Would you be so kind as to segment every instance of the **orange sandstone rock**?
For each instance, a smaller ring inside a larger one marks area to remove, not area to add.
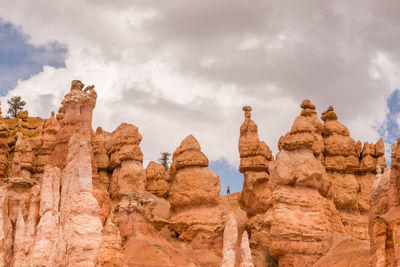
[[[55,256],[50,253],[54,250],[58,225],[59,215],[60,185],[61,173],[58,168],[47,165],[44,172],[43,181],[41,185],[40,206],[40,220],[37,226],[37,231],[33,248],[29,260],[32,266],[50,266]]]
[[[340,213],[341,219],[347,232],[352,236],[359,239],[368,240],[368,218],[367,213],[369,209],[369,203],[368,199],[370,194],[375,175],[375,171],[377,163],[382,164],[383,169],[385,165],[383,156],[384,150],[383,140],[379,140],[376,145],[370,144],[366,142],[362,148],[361,142],[356,142],[350,137],[350,133],[346,127],[339,122],[332,106],[322,113],[321,119],[325,121],[323,127],[323,135],[325,146],[325,159],[324,164],[327,171],[327,181],[329,190],[324,194],[327,198],[332,199],[336,207]],[[377,149],[380,152],[376,153]]]
[[[236,250],[238,239],[237,223],[233,214],[230,214],[229,218],[225,224],[225,227],[223,235],[223,257],[222,262],[220,266],[223,267],[230,267],[235,265],[236,261]]]
[[[61,168],[65,167],[66,160],[68,152],[68,143],[70,138],[73,134],[77,133],[79,129],[85,125],[91,128],[93,110],[96,104],[97,94],[93,86],[89,86],[84,89],[84,85],[81,81],[75,80],[71,84],[70,92],[65,96],[59,111],[60,116],[58,115],[60,127],[59,131],[57,133],[55,147],[51,159],[53,164]]]
[[[102,242],[99,249],[95,262],[95,266],[101,267],[105,266],[110,267],[117,267],[122,266],[123,260],[121,242],[121,238],[119,230],[112,222],[111,219],[107,219],[105,226],[102,231]]]
[[[267,210],[264,219],[269,237],[261,247],[268,247],[272,256],[278,260],[280,266],[310,266],[327,252],[335,234],[342,234],[344,230],[340,217],[332,202],[322,196],[320,192],[326,187],[326,175],[323,160],[324,143],[322,137],[322,126],[317,117],[314,104],[305,99],[301,105],[302,109],[301,115],[296,118],[291,130],[286,136],[281,138],[279,147],[280,151],[277,155],[276,160],[270,164],[270,181],[272,193],[268,201]]]
[[[248,235],[247,231],[244,231],[242,236],[240,246],[240,250],[241,260],[240,267],[253,267],[254,265],[253,266],[252,256],[249,244]]]
[[[114,170],[111,178],[110,191],[112,199],[118,200],[124,197],[124,195],[134,192],[141,194],[145,191],[146,173],[142,165],[143,155],[139,146],[142,138],[138,131],[138,128],[130,124],[122,123],[111,135],[110,155],[111,166]]]
[[[166,197],[168,196],[171,184],[171,179],[169,174],[162,164],[160,164],[153,161],[152,161],[147,165],[146,172],[146,178],[147,176],[146,185],[146,190],[155,195],[159,197]]]
[[[55,259],[55,264],[65,262],[67,266],[93,266],[102,240],[102,224],[99,215],[99,207],[97,201],[92,192],[92,168],[91,164],[92,160],[90,141],[90,126],[86,125],[81,128],[80,132],[71,137],[69,144],[67,162],[64,172],[64,181],[62,181],[60,208],[60,226],[57,237],[58,241]],[[86,226],[82,230],[82,225]],[[62,255],[63,251],[67,255]]]
[[[208,160],[200,150],[200,146],[195,138],[191,135],[190,135],[184,139],[181,144],[174,153],[173,157],[172,168],[176,169],[177,173],[175,175],[171,188],[169,198],[172,209],[176,210],[193,207],[206,206],[216,206],[218,202],[218,197],[220,189],[219,177],[207,167],[208,165]]]
[[[173,183],[170,190],[169,197],[172,213],[169,219],[172,232],[178,237],[178,240],[189,242],[193,249],[205,249],[219,256],[222,250],[222,235],[224,218],[225,214],[218,205],[220,188],[219,177],[208,168],[208,160],[202,152],[196,139],[191,134],[182,141],[182,142],[173,155],[173,160],[171,166]],[[220,264],[218,259],[216,264]]]
[[[377,163],[377,175],[373,185],[370,197],[370,201],[371,207],[369,215],[369,228],[370,240],[371,264],[374,266],[396,266],[400,264],[399,241],[399,220],[400,216],[399,199],[399,188],[398,181],[399,177],[400,139],[397,143],[392,145],[391,169],[386,171],[382,174],[380,169],[380,165]]]
[[[244,173],[244,182],[242,192],[241,191],[239,202],[241,206],[247,213],[249,217],[253,216],[258,213],[264,213],[266,210],[266,202],[270,195],[269,182],[269,174],[268,170],[269,162],[273,159],[271,151],[265,142],[259,141],[258,132],[258,128],[255,122],[251,118],[251,107],[247,106],[243,107],[245,114],[245,119],[240,129],[239,147],[239,151],[241,159],[239,168],[240,172]]]

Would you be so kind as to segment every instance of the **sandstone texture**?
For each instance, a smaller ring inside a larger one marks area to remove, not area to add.
[[[162,198],[168,197],[170,188],[171,186],[171,182],[172,182],[169,174],[162,164],[160,164],[153,161],[152,161],[147,165],[146,172],[146,190],[151,193],[159,197],[164,197]]]
[[[221,267],[227,267],[234,266],[236,262],[236,250],[238,239],[238,233],[237,224],[235,218],[233,214],[230,214],[230,216],[225,225],[225,227],[223,235],[223,259],[221,265]]]
[[[318,267],[333,266],[342,267],[346,267],[350,266],[355,267],[363,267],[370,266],[369,261],[369,242],[365,240],[356,239],[352,238],[340,237],[335,237],[329,250],[326,255],[319,259],[313,266]]]
[[[227,214],[219,206],[219,200],[220,184],[218,175],[208,168],[209,161],[202,151],[198,142],[192,135],[188,135],[181,143],[174,153],[170,171],[173,180],[169,194],[169,200],[171,204],[171,215],[169,218],[171,231],[178,237],[178,240],[188,242],[192,249],[207,249],[219,257],[221,257],[222,247],[222,235]]]
[[[248,235],[245,230],[240,240],[238,240],[238,227],[236,219],[234,213],[231,213],[228,220],[226,221],[223,236],[223,257],[222,262],[220,266],[223,267],[239,266],[242,267],[253,267],[252,257],[250,248],[249,244]],[[241,241],[239,246],[238,241]]]
[[[173,243],[169,239],[173,238],[169,221],[171,205],[167,199],[172,181],[168,172],[159,168],[159,164],[151,163],[147,171],[142,167],[143,155],[139,146],[142,138],[136,126],[124,123],[111,133],[104,131],[100,127],[94,132],[91,125],[92,113],[96,103],[97,94],[92,86],[86,87],[79,81],[73,81],[69,93],[65,96],[57,115],[53,113],[48,120],[29,116],[27,111],[21,111],[15,119],[0,119],[0,266],[178,266],[202,266],[187,254],[181,242]],[[213,173],[211,177],[218,188],[214,192],[214,202],[208,207],[218,209],[219,179]],[[215,257],[212,262],[220,262],[222,247]],[[217,221],[223,231],[221,215]],[[212,172],[208,169],[199,173]]]
[[[374,179],[376,174],[376,166],[379,165],[383,170],[386,166],[385,161],[383,157],[385,148],[381,138],[375,145],[366,142],[362,147],[361,142],[355,142],[351,137],[347,128],[337,121],[337,116],[332,107],[330,107],[320,116],[324,122],[323,131],[323,135],[325,146],[325,166],[327,173],[327,182],[326,186],[329,190],[323,190],[322,194],[332,200],[340,213],[341,218],[347,232],[357,239],[369,240],[368,228],[369,197]]]
[[[59,120],[60,128],[57,133],[55,145],[51,160],[53,165],[63,168],[65,167],[66,160],[68,153],[68,144],[70,137],[80,129],[84,125],[88,126],[91,130],[92,117],[92,113],[96,103],[97,95],[96,91],[94,90],[94,86],[89,86],[84,89],[84,85],[81,81],[74,80],[71,84],[70,92],[65,96],[57,115],[57,119]]]
[[[400,262],[399,230],[400,214],[399,173],[400,167],[400,141],[392,147],[391,167],[387,169],[384,156],[385,146],[382,138],[373,143],[354,140],[331,106],[318,118],[315,105],[308,100],[302,101],[300,115],[296,117],[289,132],[280,138],[278,145],[279,152],[274,157],[268,145],[259,139],[257,125],[251,118],[252,107],[244,106],[244,121],[241,126],[238,145],[240,160],[239,170],[244,176],[243,191],[220,196],[220,177],[209,168],[209,160],[194,135],[188,135],[174,151],[170,169],[143,156],[141,148],[142,136],[137,126],[124,122],[114,130],[108,132],[99,127],[93,132],[92,118],[98,95],[92,86],[85,87],[82,82],[74,80],[57,113],[52,112],[49,118],[30,117],[28,111],[20,111],[15,118],[8,119],[0,116],[0,266],[64,267],[71,266],[93,267],[164,266],[212,267],[289,266],[398,266]]]
[[[273,159],[271,151],[265,142],[259,141],[257,124],[251,119],[251,107],[246,106],[242,108],[245,113],[245,119],[240,129],[239,148],[240,158],[240,164],[239,168],[240,172],[244,174],[244,182],[242,192],[241,191],[239,202],[242,208],[247,212],[249,217],[253,216],[259,213],[265,213],[267,200],[270,195],[269,180],[269,172],[268,170],[269,162]]]
[[[399,243],[399,221],[400,217],[399,198],[399,187],[398,182],[399,178],[400,140],[398,140],[397,143],[392,145],[391,165],[391,169],[386,169],[383,174],[382,174],[379,164],[377,167],[377,174],[372,189],[370,197],[370,203],[371,207],[369,215],[370,252],[371,256],[370,263],[374,266],[398,266],[400,262]]]
[[[355,242],[369,242],[368,226],[369,197],[375,177],[377,165],[381,168],[385,168],[384,151],[385,150],[382,138],[375,144],[356,142],[351,138],[348,129],[339,122],[333,107],[329,107],[321,116],[323,123],[318,119],[315,105],[305,99],[300,106],[302,110],[300,114],[294,121],[290,132],[280,138],[278,146],[280,150],[275,159],[269,158],[267,170],[261,170],[259,162],[253,161],[255,170],[267,177],[266,182],[258,190],[255,186],[249,191],[253,194],[259,192],[257,199],[262,200],[263,205],[259,212],[249,205],[241,205],[249,217],[246,228],[251,234],[250,242],[254,263],[262,265],[267,261],[265,251],[270,253],[267,257],[275,258],[281,266],[310,266],[326,255],[337,237],[346,237]],[[252,129],[252,138],[248,137],[248,143],[257,144],[258,140],[255,123],[249,120],[251,107],[243,107],[246,113],[239,140],[239,149],[241,160],[248,154],[243,153],[244,133],[243,129]],[[244,171],[245,178],[242,195],[246,196],[247,177]],[[252,165],[247,164],[245,170],[251,169]],[[239,169],[243,172],[242,163]]]
[[[248,234],[247,231],[244,231],[241,239],[240,248],[240,267],[252,267],[254,266],[253,263],[251,251],[248,238]]]

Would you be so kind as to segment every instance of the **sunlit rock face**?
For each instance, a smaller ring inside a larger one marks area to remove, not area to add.
[[[268,210],[265,214],[264,221],[269,230],[269,250],[272,256],[277,259],[282,266],[307,266],[311,265],[326,253],[335,234],[341,234],[345,231],[339,215],[332,202],[319,193],[323,189],[326,172],[324,165],[324,144],[322,135],[323,127],[317,116],[314,105],[309,100],[304,100],[301,105],[302,110],[300,115],[295,120],[290,132],[280,139],[279,144],[280,149],[275,161],[271,163],[270,180],[272,192],[268,205]]]
[[[109,133],[100,127],[93,131],[91,123],[97,96],[93,86],[84,87],[81,81],[73,81],[69,92],[65,97],[57,114],[53,112],[48,119],[30,117],[27,111],[20,111],[15,119],[0,118],[0,266],[97,266],[247,266],[268,266],[277,262],[281,266],[348,266],[354,264],[381,266],[397,266],[399,261],[398,248],[398,229],[400,199],[398,185],[400,154],[399,144],[393,146],[391,168],[386,168],[384,157],[385,148],[382,138],[375,143],[361,143],[353,140],[348,129],[340,123],[332,106],[323,112],[320,121],[314,104],[305,99],[300,106],[301,110],[288,133],[280,138],[275,159],[266,143],[259,140],[257,124],[251,119],[251,106],[243,107],[244,121],[241,126],[238,145],[240,157],[239,171],[244,175],[243,191],[225,196],[220,195],[220,183],[218,175],[208,168],[210,162],[193,135],[188,135],[174,151],[170,168],[152,161],[144,168],[141,147],[142,136],[137,126],[125,122]]]
[[[240,164],[239,168],[240,172],[244,174],[244,182],[242,192],[241,191],[239,202],[241,206],[247,213],[249,217],[251,217],[257,214],[265,213],[266,209],[266,203],[270,195],[269,178],[269,172],[268,170],[269,162],[273,159],[271,151],[265,142],[259,141],[257,124],[251,119],[251,107],[247,106],[242,108],[245,113],[245,119],[240,129],[239,146],[240,159]]]
[[[21,111],[15,119],[0,119],[0,266],[201,266],[205,264],[219,264],[222,258],[222,235],[227,205],[219,206],[219,177],[208,168],[208,160],[201,151],[198,142],[190,136],[175,153],[173,168],[169,172],[160,164],[152,162],[147,169],[143,169],[143,156],[140,146],[142,138],[137,127],[124,122],[112,132],[103,131],[100,126],[94,133],[91,123],[97,96],[93,86],[86,87],[79,81],[73,81],[69,92],[65,97],[57,114],[52,113],[50,119],[30,118],[27,111]],[[173,179],[181,181],[172,187]],[[189,200],[184,196],[188,189]],[[197,190],[189,192],[191,186]]]
[[[168,172],[162,164],[152,161],[147,165],[146,172],[146,190],[151,193],[159,197],[165,198],[168,197],[172,181],[170,176]]]
[[[265,182],[258,188],[253,186],[249,191],[249,180],[244,170],[251,168],[252,164],[241,164],[240,169],[245,177],[242,196],[258,194],[257,201],[248,201],[254,205],[262,203],[258,213],[251,205],[241,205],[249,217],[246,228],[251,232],[250,242],[254,261],[260,265],[266,260],[263,256],[266,250],[279,262],[280,266],[311,266],[328,252],[337,236],[359,240],[364,243],[369,241],[368,227],[369,197],[375,177],[377,165],[381,168],[385,168],[383,139],[374,144],[365,143],[363,147],[360,142],[355,142],[350,136],[348,129],[339,122],[333,108],[329,107],[321,116],[323,123],[318,119],[315,105],[305,99],[301,104],[301,113],[294,121],[290,131],[279,139],[279,151],[274,161],[271,157],[264,157],[268,170],[261,168],[261,160],[246,161],[252,163],[259,176],[263,175]],[[245,106],[245,122],[242,126],[239,142],[239,150],[242,162],[247,155],[244,151],[256,151],[256,149],[243,149],[249,147],[256,147],[259,143],[256,124],[250,120],[250,108]]]
[[[252,258],[248,237],[248,232],[244,231],[241,238],[238,240],[238,227],[236,219],[234,213],[231,213],[225,223],[225,228],[223,234],[223,255],[221,264],[218,266],[225,267],[237,266],[244,267],[254,267],[253,263]]]
[[[182,141],[180,145],[173,154],[173,159],[170,170],[170,174],[173,180],[169,194],[169,200],[171,204],[170,228],[180,240],[190,243],[192,248],[207,249],[212,251],[220,257],[222,248],[222,235],[226,213],[219,205],[219,200],[220,184],[218,175],[208,168],[209,161],[202,151],[198,142],[191,134]]]
[[[374,266],[397,266],[400,264],[399,241],[399,233],[400,205],[399,183],[398,182],[399,178],[400,146],[400,139],[397,143],[392,145],[391,168],[386,170],[382,173],[378,164],[377,167],[378,173],[374,182],[370,196],[370,203],[371,207],[369,215],[370,252],[371,256],[371,264]]]
[[[89,86],[84,89],[84,85],[81,81],[74,80],[71,84],[70,92],[65,96],[57,115],[57,119],[59,120],[60,128],[57,133],[55,146],[51,160],[54,165],[64,169],[68,152],[68,144],[70,137],[85,125],[91,128],[93,110],[96,104],[97,94],[93,86]]]
[[[361,142],[355,142],[350,136],[348,129],[339,122],[332,106],[330,107],[320,116],[324,122],[323,131],[323,135],[325,146],[325,165],[328,179],[326,185],[327,190],[322,192],[330,199],[332,199],[339,212],[346,231],[356,238],[365,240],[369,240],[368,229],[369,197],[375,177],[377,165],[383,169],[386,167],[385,160],[383,156],[385,148],[381,138],[375,145],[366,142],[362,147]]]

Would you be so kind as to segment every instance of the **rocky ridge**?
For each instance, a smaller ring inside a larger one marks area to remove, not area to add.
[[[151,161],[145,169],[140,144],[142,140],[138,127],[125,122],[109,133],[100,127],[92,131],[92,115],[98,97],[93,85],[85,88],[81,81],[73,81],[69,92],[65,97],[57,114],[52,113],[49,119],[30,117],[27,111],[22,111],[13,119],[0,118],[0,266],[247,266],[270,266],[276,260],[280,266],[344,266],[350,265],[397,266],[399,257],[397,249],[398,208],[400,204],[397,181],[400,158],[399,143],[392,148],[391,169],[386,168],[384,157],[385,149],[382,138],[375,144],[357,142],[352,139],[347,128],[339,122],[333,107],[328,107],[319,121],[315,106],[308,100],[302,101],[300,115],[295,119],[289,132],[278,141],[279,153],[274,157],[267,144],[259,139],[257,125],[251,118],[251,106],[242,107],[245,114],[239,137],[240,171],[244,176],[243,191],[221,197],[219,177],[209,167],[209,161],[194,136],[188,135],[174,151],[171,167],[167,170],[160,164]]]

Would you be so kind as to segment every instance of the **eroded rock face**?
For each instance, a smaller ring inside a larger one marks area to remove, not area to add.
[[[8,144],[8,134],[9,136],[8,129],[7,125],[4,120],[1,116],[0,121],[0,177],[2,178],[6,177],[7,174],[8,158],[9,149]]]
[[[269,249],[272,256],[279,260],[279,264],[283,266],[307,266],[313,263],[326,253],[330,246],[333,236],[344,232],[343,225],[337,212],[331,202],[321,196],[317,190],[306,187],[301,187],[284,186],[274,191],[271,200],[271,206],[265,217],[267,227],[269,227],[269,234],[270,242]]]
[[[66,168],[61,172],[58,167],[48,165],[44,166],[44,174],[41,182],[31,178],[27,172],[22,171],[28,160],[15,160],[20,166],[13,161],[13,176],[6,179],[6,186],[2,188],[3,192],[1,200],[1,222],[3,226],[0,231],[0,242],[2,246],[2,252],[0,256],[0,266],[94,266],[94,262],[101,239],[102,224],[98,215],[99,211],[98,204],[92,193],[92,178],[90,138],[90,131],[89,127],[83,127],[81,131],[73,136],[69,143],[69,151]],[[24,143],[25,140],[19,139],[16,144],[17,148],[14,156],[25,151],[30,152]]]
[[[208,160],[205,155],[201,152],[200,146],[195,138],[191,134],[182,141],[174,153],[170,171],[173,181],[169,195],[172,213],[169,219],[171,223],[170,228],[180,240],[190,242],[192,248],[203,249],[208,249],[220,256],[222,249],[222,237],[223,225],[225,213],[219,208],[218,204],[220,188],[219,177],[208,168]]]
[[[271,151],[265,142],[259,141],[257,124],[251,119],[251,107],[247,106],[242,108],[245,113],[245,120],[240,129],[239,148],[240,157],[241,159],[239,168],[240,172],[244,174],[244,182],[242,191],[240,197],[239,202],[241,206],[247,213],[249,217],[253,216],[259,213],[264,213],[266,210],[266,202],[270,195],[269,180],[269,173],[268,168],[269,162],[273,159]]]
[[[147,174],[154,183],[148,183],[148,189],[165,198],[160,199],[145,190],[147,176],[142,164],[143,156],[139,146],[142,137],[135,126],[128,124],[123,124],[110,134],[100,128],[94,133],[91,127],[92,111],[96,102],[96,94],[92,86],[83,90],[83,83],[73,80],[70,92],[66,96],[56,117],[52,114],[48,120],[29,117],[27,111],[20,112],[15,119],[0,119],[0,210],[0,266],[51,266],[123,266],[142,265],[151,257],[153,266],[200,266],[197,262],[184,253],[185,248],[171,244],[166,238],[171,238],[171,233],[168,229],[172,224],[168,220],[170,203],[166,200],[171,180],[165,171],[150,167]],[[209,175],[218,186],[218,190],[211,191],[216,195],[210,205],[206,204],[202,209],[199,221],[196,211],[184,208],[189,216],[182,213],[175,217],[174,226],[187,226],[188,238],[193,240],[191,249],[201,248],[211,235],[215,238],[203,250],[207,252],[210,247],[217,255],[210,253],[212,262],[219,262],[222,249],[222,213],[217,205],[219,189],[218,177],[206,168],[208,161],[205,156],[198,161],[186,157],[188,153],[182,153],[183,157],[177,160],[177,169],[184,174],[186,169],[204,166],[206,170],[198,170],[199,176]],[[164,233],[158,232],[155,227],[160,225]],[[152,214],[156,205],[158,210]],[[160,257],[160,252],[167,253]],[[199,201],[205,201],[204,197]]]
[[[382,175],[379,164],[377,166],[377,175],[373,185],[370,197],[370,203],[371,207],[369,215],[369,228],[370,240],[371,264],[374,266],[398,266],[400,262],[399,239],[399,220],[400,216],[399,197],[399,189],[398,180],[399,174],[400,142],[398,139],[397,144],[392,144],[391,170],[386,169]]]
[[[146,185],[146,190],[155,195],[159,197],[168,197],[169,192],[171,184],[171,179],[169,174],[163,165],[152,161],[147,165],[146,172],[146,178],[147,176]]]
[[[102,240],[96,259],[95,266],[99,266],[116,267],[122,266],[123,260],[121,242],[121,238],[119,230],[112,222],[111,219],[108,219],[102,231]]]
[[[218,266],[225,267],[232,267],[236,266],[245,267],[253,267],[252,257],[248,237],[248,232],[244,231],[240,240],[240,246],[238,243],[238,227],[236,219],[234,213],[231,213],[228,219],[225,224],[225,227],[223,235],[223,256],[221,264]]]
[[[95,198],[92,193],[92,173],[91,160],[90,131],[89,127],[83,127],[80,132],[71,137],[69,144],[67,163],[62,176],[57,167],[46,167],[46,171],[42,185],[41,204],[40,212],[42,216],[39,222],[38,230],[30,259],[32,266],[93,266],[102,240],[102,224],[99,215],[99,207]],[[60,192],[60,183],[61,185],[61,195]]]
[[[244,231],[242,236],[240,246],[240,250],[241,260],[240,267],[253,267],[252,255],[249,243],[248,235],[247,231]]]
[[[56,136],[60,128],[59,122],[54,118],[54,112],[52,112],[51,117],[44,122],[43,127],[42,133],[43,134],[39,135],[40,145],[37,150],[37,153],[35,153],[34,167],[36,172],[43,173],[45,165],[49,163],[56,144]]]
[[[268,248],[272,256],[279,261],[279,266],[310,266],[326,253],[335,234],[341,234],[345,231],[340,217],[332,202],[321,195],[324,185],[326,173],[323,163],[324,142],[322,136],[323,127],[317,116],[314,105],[310,101],[306,100],[301,104],[302,112],[294,121],[291,131],[279,140],[280,151],[277,155],[275,160],[269,164],[271,195],[267,202],[265,215],[256,216],[249,222],[247,227],[251,232],[251,238],[250,243],[253,248],[253,252],[257,258]],[[260,236],[257,231],[265,232]]]
[[[101,232],[103,227],[99,215],[99,207],[97,201],[92,192],[92,168],[91,164],[92,160],[90,142],[90,128],[85,126],[81,128],[80,133],[73,136],[70,140],[69,150],[67,160],[67,164],[64,170],[64,175],[65,179],[61,191],[60,214],[60,223],[63,228],[63,233],[59,235],[64,236],[64,240],[59,243],[61,248],[66,248],[68,254],[67,257],[68,266],[94,266],[94,261],[98,252],[102,238]],[[85,225],[85,231],[82,231],[82,225]]]
[[[191,135],[187,136],[173,154],[173,159],[171,167],[171,173],[176,172],[174,176],[174,181],[171,187],[169,198],[172,209],[177,211],[182,209],[205,206],[213,207],[218,204],[218,197],[220,189],[219,177],[208,168],[208,160],[201,150],[198,141]]]
[[[327,179],[325,179],[325,187],[330,189],[321,191],[324,196],[333,200],[336,208],[340,213],[341,219],[348,233],[352,236],[359,239],[368,240],[368,213],[370,205],[368,200],[376,172],[376,167],[378,163],[382,169],[386,166],[384,158],[384,146],[382,138],[375,145],[367,143],[362,147],[360,142],[355,142],[350,136],[348,129],[339,122],[332,106],[330,107],[320,116],[324,122],[323,129],[323,136],[325,147],[325,166],[327,173]]]
[[[59,212],[61,172],[58,168],[46,165],[41,187],[40,204],[40,209],[39,213],[41,218],[37,226],[37,233],[29,261],[31,262],[31,266],[48,266],[54,262],[54,255],[51,253],[54,249],[57,231],[59,224]]]
[[[237,224],[235,218],[233,214],[230,214],[229,218],[225,224],[225,227],[223,235],[223,259],[221,265],[221,267],[228,267],[235,266],[236,260],[236,250],[238,238]]]
[[[97,94],[93,86],[89,86],[84,89],[84,85],[81,81],[75,80],[71,83],[70,92],[65,96],[57,115],[60,126],[60,128],[56,136],[56,142],[51,160],[54,165],[64,169],[68,153],[68,143],[70,138],[73,134],[77,133],[79,129],[85,125],[91,128],[93,110],[96,104]]]
[[[280,266],[318,266],[355,264],[360,261],[365,266],[365,249],[368,242],[368,211],[371,242],[372,263],[378,266],[398,266],[398,225],[400,198],[398,193],[399,145],[393,147],[392,170],[385,169],[384,154],[385,149],[382,138],[375,144],[355,142],[350,136],[348,129],[339,122],[332,106],[322,114],[323,125],[317,118],[315,107],[309,100],[303,101],[301,114],[295,120],[291,129],[279,142],[279,152],[274,160],[268,146],[259,139],[257,126],[251,118],[251,107],[244,107],[245,119],[240,129],[239,148],[241,160],[239,168],[245,178],[242,192],[223,196],[219,195],[220,188],[219,177],[207,167],[209,162],[196,139],[190,135],[176,148],[170,170],[166,171],[162,165],[151,161],[145,170],[140,145],[142,138],[136,126],[124,123],[112,132],[107,132],[99,127],[94,134],[91,126],[92,112],[96,102],[96,93],[92,86],[85,89],[80,81],[74,81],[56,117],[52,114],[49,119],[30,117],[27,111],[22,111],[13,119],[0,118],[0,266],[165,266],[228,266],[265,266],[267,251],[279,261]],[[343,259],[335,261],[341,254]]]
[[[142,138],[138,131],[138,128],[130,124],[123,123],[111,134],[110,155],[111,166],[114,170],[111,179],[110,190],[112,199],[121,199],[127,194],[134,192],[143,193],[145,189],[146,177],[146,173],[142,165],[143,155],[139,146]]]

